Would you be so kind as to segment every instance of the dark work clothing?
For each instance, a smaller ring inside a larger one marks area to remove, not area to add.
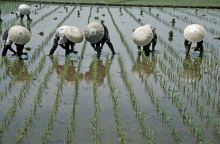
[[[59,44],[58,43],[58,42],[60,38],[57,34],[54,39],[54,42],[52,47],[49,53],[49,55],[53,55],[53,54],[57,48],[58,46],[59,45],[61,46],[61,48],[65,49],[65,55],[67,55],[71,52],[76,53],[78,52],[74,51],[74,49],[75,43],[72,42],[67,39],[67,42],[64,44]],[[68,48],[71,47],[71,49]]]
[[[1,17],[1,8],[0,11],[0,22],[3,21]]]
[[[148,55],[150,55],[148,54],[152,51],[153,52],[155,49],[155,47],[157,43],[157,34],[155,33],[153,38],[150,43],[144,46],[143,45],[143,50],[147,56]],[[138,46],[138,50],[142,49],[141,48],[141,46]],[[150,46],[152,43],[152,50],[151,49],[150,51]]]
[[[95,49],[93,50],[97,51],[97,56],[99,57],[101,54],[102,49],[105,43],[107,44],[110,49],[113,55],[114,53],[115,55],[115,52],[112,44],[110,40],[109,33],[107,27],[103,24],[102,24],[104,28],[104,36],[103,37],[99,42],[95,43],[91,43],[91,46]]]
[[[200,51],[200,57],[202,55],[203,51],[203,40],[199,42],[197,42],[197,47],[193,50],[196,51]],[[192,44],[193,43],[185,39],[184,44],[186,50],[186,54],[188,55]]]
[[[8,34],[9,28],[7,28],[4,32],[2,38],[2,39],[5,43],[8,37]]]
[[[25,54],[27,53],[23,53],[24,45],[15,44],[16,46],[17,53],[15,50],[13,50],[11,46],[12,46],[13,42],[9,40],[9,43],[7,39],[8,37],[8,33],[9,29],[6,29],[3,35],[3,38],[2,38],[4,41],[4,47],[2,52],[2,56],[5,56],[6,55],[8,50],[12,51],[13,53],[18,55],[21,60],[21,56],[24,54]]]
[[[20,14],[20,21],[23,21],[24,15],[22,14]],[[30,21],[31,21],[31,19],[29,15],[27,15],[27,20]]]

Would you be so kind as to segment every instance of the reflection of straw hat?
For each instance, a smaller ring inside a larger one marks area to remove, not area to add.
[[[141,26],[143,27],[139,27],[135,29],[132,35],[132,38],[134,42],[135,43],[139,46],[144,46],[150,43],[153,38],[153,33],[151,28],[147,26]]]
[[[18,26],[14,26],[10,28],[8,33],[9,39],[15,43],[16,44],[20,44],[22,45],[28,43],[31,37],[31,32],[30,34],[29,30],[22,26],[16,25]]]
[[[192,83],[200,80],[201,79],[200,66],[202,62],[200,58],[191,59],[189,58],[185,58],[183,62],[183,73],[182,80],[188,83]]]
[[[30,7],[26,4],[23,4],[19,5],[18,9],[21,14],[26,15],[30,14],[31,10],[30,12]]]
[[[83,35],[81,31],[79,30],[80,29],[74,26],[70,26],[66,28],[65,27],[64,33],[68,40],[69,40],[75,43],[79,43],[83,41]]]
[[[87,25],[84,31],[84,33],[85,39],[91,43],[95,43],[99,41],[103,38],[104,34],[104,28],[100,22],[94,21],[96,22],[92,22]]]
[[[206,31],[204,27],[198,24],[192,24],[188,26],[184,29],[184,37],[189,41],[194,42],[198,42],[202,40],[203,40],[204,37],[206,33]]]

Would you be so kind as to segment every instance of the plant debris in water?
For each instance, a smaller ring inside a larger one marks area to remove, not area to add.
[[[38,34],[41,36],[45,35],[44,34],[44,32],[39,32]]]
[[[30,51],[31,49],[31,47],[25,47],[25,50]]]

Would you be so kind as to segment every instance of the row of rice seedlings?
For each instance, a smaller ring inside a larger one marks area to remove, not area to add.
[[[198,23],[198,22],[191,19],[190,20],[188,16],[186,17],[185,15],[185,17],[177,15],[175,12],[175,14],[172,12],[167,12],[162,9],[157,9],[161,11],[160,12],[167,14],[180,20],[186,23]],[[220,33],[219,31],[212,28],[210,28],[206,26],[205,25],[206,30],[210,33],[214,35],[219,35]],[[185,14],[185,11],[180,11],[183,13],[184,12]],[[210,22],[211,24],[211,21],[207,21]],[[190,16],[192,16],[191,14]]]
[[[13,12],[13,11],[17,10],[17,9],[20,4],[21,3],[16,3],[6,2],[2,2],[1,0],[1,4],[0,9],[3,15],[9,13]]]
[[[3,120],[1,121],[0,126],[0,137],[2,137],[2,136],[10,124],[11,121],[15,115],[17,110],[17,102],[16,97],[13,97],[13,101],[11,106],[10,108],[6,114]]]
[[[25,84],[25,87],[22,88],[20,93],[19,94],[18,100],[19,104],[20,108],[21,107],[24,101],[27,94],[30,89],[29,89],[31,85],[31,81],[29,82],[30,81],[26,81]],[[43,56],[38,64],[37,68],[35,70],[32,74],[32,78],[31,78],[32,80],[38,76],[44,67],[46,62],[46,55],[43,55]],[[27,82],[27,85],[26,83]]]
[[[13,99],[15,99],[15,103],[13,100],[13,102],[8,111],[7,111],[5,116],[0,124],[0,135],[2,135],[7,129],[14,117],[17,109],[15,108],[19,105],[21,107],[28,92],[32,83],[33,83],[33,79],[38,76],[36,75],[39,73],[39,69],[43,70],[42,69],[43,65],[44,65],[46,60],[45,55],[42,59],[42,64],[39,64],[37,68],[31,73],[34,73],[34,75],[26,81],[25,82],[21,89],[20,90],[19,94],[17,95],[19,96],[14,96]],[[14,114],[12,116],[11,112],[13,109]]]
[[[23,125],[19,130],[16,135],[16,143],[18,144],[22,142],[28,132],[28,130],[31,126],[40,106],[41,101],[43,96],[43,94],[48,85],[48,82],[53,71],[53,67],[51,67],[47,70],[49,71],[44,75],[44,77],[43,81],[39,86],[34,99],[34,103],[32,108],[30,108],[30,111],[29,111],[27,116],[24,121]]]
[[[39,22],[44,20],[42,19],[44,19],[50,15],[58,10],[61,6],[59,6],[54,9],[45,14],[38,19],[32,23],[32,27],[33,27]]]
[[[54,29],[53,31],[49,33],[49,34],[43,42],[35,49],[31,58],[29,62],[28,60],[28,64],[32,64],[39,55],[41,51],[42,52],[43,47],[48,44],[52,37],[56,31],[56,29],[62,25],[66,20],[73,12],[76,8],[75,6],[66,16],[62,19]]]
[[[183,30],[182,30],[174,25],[173,25],[169,22],[161,18],[158,14],[154,14],[145,9],[141,8],[142,12],[143,11],[148,15],[152,17],[160,22],[170,28],[171,28],[179,33],[183,33]],[[130,13],[131,15],[132,13],[126,9],[126,11]]]
[[[193,102],[194,97],[192,95],[193,91],[192,93],[188,93],[188,91],[185,91],[189,89],[189,88],[188,84],[180,80],[182,79],[178,78],[177,74],[173,74],[176,73],[177,73],[173,68],[172,70],[166,65],[165,64],[167,58],[164,57],[163,59],[159,59],[159,65],[161,69],[161,73],[162,71],[168,78],[178,89],[178,91],[182,92],[185,97],[186,95],[187,99],[190,99],[191,101],[191,105],[194,101]],[[198,97],[196,97],[197,101],[196,109],[200,111],[201,106],[198,104],[199,100],[198,102]],[[207,112],[206,114],[202,114],[202,118],[205,118],[202,120],[206,120],[208,119]],[[200,112],[205,112],[205,110],[203,110]],[[189,94],[191,94],[190,98],[189,96],[188,98]]]
[[[78,101],[79,93],[79,73],[77,73],[75,84],[75,88],[73,97],[74,97],[73,101],[73,105],[71,115],[71,119],[69,124],[67,128],[67,133],[65,141],[66,144],[71,144],[72,142],[72,138],[75,131],[76,121],[76,110]]]
[[[65,143],[70,144],[72,143],[72,138],[75,131],[76,119],[76,110],[78,101],[79,93],[79,75],[82,62],[84,56],[87,43],[88,42],[84,41],[84,45],[83,43],[81,54],[80,57],[81,57],[78,63],[77,69],[77,73],[75,85],[75,89],[73,102],[73,106],[71,115],[71,119],[69,124],[67,128],[67,133],[65,141]],[[92,9],[92,5],[90,8],[90,13],[88,17],[88,22],[90,21]]]
[[[169,10],[161,9],[159,9],[160,11],[165,13],[178,19],[179,19],[184,22],[189,23],[195,23],[195,21],[190,20],[189,21],[188,16],[184,16],[186,17],[176,14],[178,13],[174,13]],[[220,25],[220,22],[219,22],[205,18],[205,17],[202,17],[206,19],[207,22],[214,24]],[[197,17],[201,17],[197,15],[196,17],[199,18]],[[191,14],[190,16],[192,16]]]
[[[216,12],[210,11],[208,8],[205,12],[205,13],[215,17],[218,18],[220,18],[220,16],[218,10]]]
[[[97,92],[97,72],[98,74],[97,67],[97,59],[95,56],[93,60],[92,71],[93,87],[93,95],[94,109],[94,113],[92,121],[91,121],[93,129],[94,137],[94,143],[98,144],[101,143],[100,132],[99,117],[100,119],[100,109],[99,96]]]
[[[116,91],[117,90],[115,84],[115,83],[112,78],[109,71],[110,67],[110,63],[108,59],[109,58],[106,58],[106,62],[107,66],[106,70],[107,74],[108,86],[110,91],[111,99],[112,97],[113,110],[116,128],[118,140],[120,144],[125,144],[126,142],[126,137],[124,128],[122,126],[122,122],[120,118],[119,109],[119,102],[118,104],[119,100],[118,99],[119,97]]]
[[[142,136],[146,139],[147,143],[151,143],[149,144],[155,143],[152,130],[151,129],[146,123],[145,121],[145,117],[144,113],[139,106],[137,102],[136,95],[132,85],[130,81],[128,80],[127,73],[124,66],[123,60],[121,56],[119,56],[118,61],[118,63],[120,68],[120,72],[122,79],[123,82],[128,91],[132,108],[132,109],[135,113],[136,117],[138,121],[138,124],[141,130],[140,133],[141,131]]]
[[[177,131],[174,125],[173,125],[170,117],[169,114],[164,107],[162,107],[152,87],[150,87],[147,83],[147,81],[145,81],[145,88],[146,94],[147,92],[150,97],[151,101],[154,105],[156,109],[157,113],[159,113],[162,119],[163,123],[165,123],[166,126],[171,136],[175,142],[176,143],[181,144],[179,143],[183,143],[183,140],[181,136]]]
[[[195,110],[199,113],[202,119],[205,123],[210,123],[211,127],[217,119],[216,118],[212,118],[209,116],[209,112],[203,105],[199,103],[200,99],[199,94],[195,94],[195,92],[190,92],[189,89],[190,89],[187,84],[184,83],[178,78],[172,74],[173,72],[173,68],[172,70],[167,67],[164,63],[164,59],[159,59],[159,65],[161,69],[164,73],[165,75],[169,74],[168,77],[169,81],[171,78],[171,81],[181,93],[178,94],[180,94],[186,97],[186,98],[191,100],[191,105],[194,104],[196,108]],[[162,87],[165,89],[167,85],[169,91],[171,89],[167,84],[163,84]],[[218,135],[218,131],[216,131],[216,129],[211,128],[217,133]],[[219,129],[218,127],[217,129]]]
[[[109,8],[107,8],[110,16],[112,20],[113,24],[116,29],[116,30],[118,33],[120,37],[122,43],[126,49],[127,52],[131,59],[133,64],[137,63],[135,61],[134,55],[131,49],[131,47],[129,47],[129,45],[125,39],[124,38],[123,34],[120,30],[114,19],[112,14]],[[137,68],[139,76],[141,76],[143,80],[143,76],[142,75],[140,71],[140,66],[137,67]]]
[[[176,131],[172,128],[171,127],[171,125],[169,125],[172,130],[174,130],[170,133],[173,133],[174,137],[175,135],[175,140],[179,142],[180,142],[179,137],[178,139],[179,135],[178,137],[174,131]],[[119,29],[118,29],[116,24],[115,23],[116,28],[118,31],[120,35],[121,37],[122,35],[122,34]],[[124,40],[125,44],[127,44],[126,41],[123,39],[123,36],[122,39],[123,42]],[[129,16],[132,16],[135,20],[136,18],[131,15]],[[164,112],[161,113],[164,114]],[[113,21],[114,23],[114,18]],[[138,22],[138,19],[137,20]],[[140,21],[139,20],[139,22],[140,22]]]
[[[58,81],[57,82],[57,88],[56,90],[54,103],[52,109],[52,111],[50,112],[47,124],[47,127],[45,128],[43,133],[41,137],[42,141],[43,144],[48,143],[48,140],[51,134],[54,127],[55,119],[56,121],[56,116],[57,114],[60,101],[60,99],[63,89],[63,84],[65,77],[66,74],[68,70],[68,65],[70,61],[69,60],[71,59],[66,59],[68,60],[65,66],[64,65],[64,69],[62,73],[61,74],[60,80]]]
[[[114,26],[115,26],[116,29],[120,37],[121,41],[126,49],[127,52],[131,59],[133,63],[135,63],[135,59],[133,53],[131,49],[125,40],[123,35],[115,21],[111,12],[108,6],[107,9],[108,11]]]
[[[193,90],[192,93],[197,96],[198,95],[200,95],[202,93],[203,98],[206,98],[207,102],[206,103],[210,105],[212,104],[213,107],[215,107],[217,100],[216,102],[216,97],[212,96],[212,98],[209,90],[209,89],[208,87],[206,91],[206,89],[202,84],[202,87],[200,83],[200,85],[197,86],[199,87],[193,87],[192,90]],[[170,77],[172,74],[173,73],[175,73],[180,74],[176,76],[176,78],[179,77],[184,77],[182,73],[179,73],[179,71],[184,71],[182,67],[178,65],[176,68],[172,68],[172,71],[170,71],[171,73],[168,72]],[[170,62],[170,65],[176,65],[176,60],[174,60],[172,56],[169,57],[165,51],[164,55],[164,59],[162,60],[166,60],[169,64]],[[197,101],[196,99],[196,103],[203,100],[199,100],[200,97],[198,97]],[[189,85],[189,84],[183,81],[181,83],[187,84],[186,85],[186,86]],[[174,78],[175,77],[171,77],[172,78],[174,82],[176,82]],[[200,87],[203,92],[200,93]],[[191,98],[193,97],[191,96],[190,96]],[[202,112],[204,112],[203,109]],[[208,85],[207,82],[206,84]],[[191,93],[190,91],[189,93]]]
[[[157,98],[156,94],[153,89],[151,85],[150,87],[149,84],[148,85],[147,80],[145,80],[144,85],[145,91],[149,96],[156,109],[156,112],[161,116],[162,120],[166,125],[167,129],[168,129],[170,134],[176,143],[183,143],[182,137],[180,135],[176,130],[175,126],[173,125],[170,117],[168,112],[166,111],[165,107],[162,107],[160,103],[158,98]],[[144,60],[146,61],[148,57],[144,56]],[[155,81],[157,81],[156,78]]]
[[[215,21],[218,19],[214,18],[216,19],[211,18],[213,19],[208,18],[210,17],[206,17],[204,16],[208,13],[206,11],[206,14],[200,15],[199,15],[195,13],[190,12],[182,9],[178,9],[176,10],[182,13],[187,14],[189,16],[197,18],[203,21],[206,21],[213,24],[219,24],[219,22]]]
[[[205,136],[203,127],[196,122],[192,114],[190,114],[189,110],[187,108],[186,104],[182,99],[182,94],[176,92],[176,90],[175,86],[173,87],[167,84],[168,82],[164,75],[161,75],[160,80],[159,82],[163,91],[167,96],[171,97],[172,103],[173,104],[175,105],[179,112],[182,117],[184,124],[189,128],[191,133],[195,136],[196,136],[198,142],[203,143],[210,143],[210,142],[206,136]],[[164,67],[165,69],[167,68],[165,67]]]

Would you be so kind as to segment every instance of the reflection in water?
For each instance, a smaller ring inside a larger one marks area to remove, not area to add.
[[[191,58],[190,56],[186,56],[183,62],[183,66],[184,70],[183,72],[184,80],[189,83],[194,83],[192,82],[199,81],[201,78],[201,72],[200,74],[201,69],[200,67],[202,63],[202,58],[200,57]]]
[[[144,80],[148,78],[153,72],[155,72],[157,60],[155,56],[154,58],[154,55],[147,57],[149,56],[142,55],[138,55],[136,62],[132,67],[131,70],[132,74],[137,78],[143,81]]]
[[[105,76],[106,76],[107,72],[106,73],[107,67],[106,63],[105,65],[104,65],[102,60],[100,59],[98,59],[94,58],[89,67],[89,71],[85,73],[84,78],[85,81],[89,84],[91,82],[93,82],[93,69],[96,59],[97,61],[97,86],[99,87],[103,85]],[[110,66],[112,62],[114,57],[112,57],[110,62]]]
[[[26,28],[31,32],[31,26],[30,28],[31,22],[32,21],[27,21],[24,25],[24,22],[22,21],[20,21],[20,25]]]
[[[58,75],[60,78],[66,67],[66,75],[65,73],[64,78],[66,83],[71,86],[74,85],[77,79],[77,73],[76,66],[74,60],[70,60],[70,59],[68,56],[65,60],[65,64],[62,65],[58,63],[58,59],[56,58],[53,59],[53,57],[51,57],[53,61],[54,67],[55,65],[57,75]],[[82,80],[83,78],[83,74],[80,74],[79,76],[79,80]]]
[[[133,65],[131,70],[133,75],[137,78],[143,81],[144,80],[146,79],[155,71],[156,67],[157,60],[155,56],[154,58],[154,55],[147,57],[149,56],[139,55],[138,56],[135,64]]]
[[[6,68],[6,74],[10,76],[13,82],[18,83],[23,83],[28,80],[28,79],[32,77],[31,76],[29,72],[28,71],[27,65],[24,62],[24,61],[18,59],[11,61],[6,57],[2,59],[4,64]]]

